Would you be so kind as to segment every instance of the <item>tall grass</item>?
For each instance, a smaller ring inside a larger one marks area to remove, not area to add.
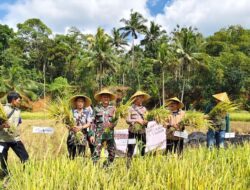
[[[244,112],[234,112],[230,114],[230,119],[233,121],[241,121],[250,122],[250,112],[246,112],[246,111]]]
[[[250,122],[250,112],[244,111],[240,111],[242,112],[236,112],[230,113],[230,119],[233,121],[241,121]],[[39,119],[44,119],[48,118],[48,113],[44,112],[22,112],[21,114],[23,119],[30,119],[34,120]],[[188,115],[190,111],[188,111],[187,113]]]
[[[159,154],[155,156],[147,156],[144,158],[137,158],[133,159],[131,170],[126,170],[126,160],[123,158],[117,158],[112,166],[105,171],[101,166],[102,162],[98,163],[101,164],[94,167],[88,151],[86,158],[79,158],[73,161],[69,160],[67,157],[66,141],[68,130],[60,124],[54,125],[54,121],[41,119],[42,120],[24,120],[21,129],[21,137],[30,155],[30,160],[26,165],[24,170],[18,159],[10,149],[8,163],[12,174],[7,189],[14,190],[25,189],[29,190],[50,189],[56,190],[57,189],[122,189],[191,189],[236,189],[245,190],[250,189],[250,143],[236,147],[232,146],[227,149],[215,150],[210,151],[203,147],[197,149],[187,148],[184,152],[183,158],[178,158],[175,156],[166,156]],[[54,127],[55,133],[51,135],[43,134],[32,134],[32,126],[38,126],[41,125]],[[119,128],[126,128],[125,120],[120,120]]]
[[[133,160],[131,168],[128,171],[125,166],[126,160],[123,158],[117,158],[112,166],[108,169],[104,169],[99,165],[94,166],[91,160],[87,158],[79,158],[73,161],[68,159],[64,156],[53,158],[47,158],[40,160],[34,159],[27,163],[24,171],[21,164],[11,164],[12,176],[8,184],[8,188],[13,190],[22,189],[28,190],[51,189],[55,190],[58,189],[106,189],[110,190],[117,189],[138,189],[142,190],[151,189],[179,189],[184,190],[188,189],[207,190],[213,189],[214,190],[220,189],[235,190],[246,190],[250,188],[250,158],[249,160],[250,147],[248,143],[241,147],[236,147],[232,146],[227,149],[215,150],[209,150],[203,147],[196,149],[188,148],[184,153],[182,158],[172,155],[167,156],[160,154],[148,156],[144,158],[138,157]]]

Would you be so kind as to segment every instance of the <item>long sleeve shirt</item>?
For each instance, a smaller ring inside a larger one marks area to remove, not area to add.
[[[183,130],[179,128],[178,125],[181,122],[185,115],[185,111],[181,110],[177,110],[179,111],[173,112],[172,113],[168,120],[169,120],[167,124],[167,129],[166,131],[167,139],[176,140],[180,139],[178,138],[180,137],[176,137],[173,135],[175,131],[179,131]],[[176,126],[178,128],[176,128],[172,126]]]
[[[129,108],[128,112],[128,116],[126,120],[126,121],[129,126],[129,130],[130,132],[134,132],[142,134],[145,133],[145,127],[144,125],[140,131],[135,131],[135,125],[137,124],[136,121],[140,119],[144,120],[147,118],[145,118],[147,111],[147,109],[143,106],[137,106],[134,104]]]

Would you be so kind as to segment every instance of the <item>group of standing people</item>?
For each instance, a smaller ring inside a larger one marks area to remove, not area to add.
[[[77,156],[85,154],[87,145],[89,146],[93,162],[97,163],[100,157],[103,146],[107,146],[108,158],[104,163],[105,167],[109,166],[115,159],[115,150],[114,129],[117,124],[116,109],[115,105],[111,103],[116,99],[116,95],[105,88],[93,96],[98,103],[92,110],[91,106],[92,102],[91,99],[84,95],[80,95],[74,96],[69,100],[72,107],[72,112],[76,126],[67,126],[69,132],[67,140],[67,146],[69,158],[73,159]],[[1,123],[0,119],[0,149],[1,175],[4,176],[8,175],[7,163],[8,151],[11,147],[13,150],[23,163],[27,161],[29,157],[27,152],[20,138],[19,129],[14,133],[9,133],[7,129],[11,126],[18,128],[21,123],[20,110],[19,108],[21,97],[17,92],[10,92],[7,97],[8,102],[4,107],[8,120],[7,122]],[[142,91],[138,91],[130,97],[132,104],[128,110],[128,114],[126,121],[129,126],[128,131],[128,139],[132,139],[135,141],[127,145],[127,167],[130,167],[136,144],[138,143],[141,157],[145,155],[146,141],[146,129],[148,122],[146,117],[147,111],[144,103],[151,98],[148,94]],[[171,113],[163,126],[166,128],[166,152],[168,153],[172,152],[177,153],[180,155],[183,151],[184,142],[183,139],[174,135],[174,131],[181,131],[185,130],[179,124],[185,116],[185,111],[181,110],[185,105],[176,97],[166,100],[166,105]],[[225,130],[229,123],[229,117],[227,114],[226,118],[217,118],[213,129],[209,129],[207,135],[207,143],[208,147],[212,147],[215,141],[217,147],[223,147],[224,145]],[[226,93],[214,94],[213,96],[217,103],[221,101],[230,101]],[[208,112],[215,105],[211,105],[206,112]],[[138,125],[140,126],[139,130],[137,129]]]
[[[76,128],[80,127],[82,131],[86,131],[82,133],[85,134],[83,145],[84,147],[88,142],[90,149],[92,158],[95,164],[100,158],[101,151],[104,145],[106,145],[108,153],[108,160],[103,164],[108,165],[114,161],[115,155],[115,150],[114,129],[117,124],[117,119],[115,118],[116,108],[111,102],[116,99],[116,95],[107,90],[102,90],[94,96],[95,99],[98,103],[96,107],[92,110],[90,106],[91,101],[88,97],[81,95],[72,97],[71,101],[75,108],[72,112],[77,113],[74,115],[76,121],[86,121],[79,124],[78,122]],[[144,105],[145,102],[150,99],[150,95],[142,91],[138,91],[130,97],[132,104],[128,110],[128,114],[125,122],[128,124],[128,140],[133,139],[134,141],[128,141],[127,152],[127,166],[130,167],[136,144],[138,145],[140,155],[144,157],[146,146],[146,129],[148,122],[146,117],[147,113],[147,109]],[[184,145],[184,139],[174,135],[175,131],[183,132],[186,128],[178,124],[185,118],[185,111],[181,109],[185,106],[177,97],[174,97],[166,100],[166,107],[170,110],[171,114],[165,121],[164,127],[166,128],[166,153],[174,152],[179,155],[182,154]],[[212,147],[215,143],[217,147],[223,147],[224,145],[225,132],[226,128],[229,124],[229,115],[224,118],[217,118],[213,124],[214,128],[207,131],[207,146]],[[222,101],[230,101],[226,93],[213,94],[215,105],[209,105],[207,109],[207,113],[218,103]],[[85,102],[85,106],[77,107],[79,101]],[[71,146],[68,141],[68,147],[69,155],[72,155]],[[68,139],[75,132],[73,127],[73,133],[71,128]],[[135,129],[139,124],[141,129]],[[85,150],[85,148],[78,148],[78,150]],[[78,117],[82,115],[83,120]],[[80,151],[79,153],[85,153]]]

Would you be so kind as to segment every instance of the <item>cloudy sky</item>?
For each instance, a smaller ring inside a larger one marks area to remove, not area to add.
[[[114,27],[118,27],[123,24],[119,22],[121,18],[129,18],[130,10],[132,9],[141,13],[149,20],[153,20],[164,27],[169,32],[178,24],[182,26],[195,26],[206,36],[210,35],[222,28],[231,25],[239,24],[246,28],[250,28],[250,5],[249,0],[0,0],[0,23],[8,25],[15,28],[17,23],[21,23],[30,18],[39,18],[56,33],[65,33],[68,27],[75,26],[84,32],[89,33],[87,32],[95,33],[98,26],[102,27],[109,31]]]

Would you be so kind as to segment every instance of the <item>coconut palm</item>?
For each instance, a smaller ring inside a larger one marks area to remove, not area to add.
[[[141,14],[137,12],[133,12],[133,10],[131,10],[130,17],[130,19],[126,19],[124,18],[119,21],[122,22],[126,25],[125,26],[120,28],[119,30],[123,31],[123,36],[125,37],[132,36],[132,68],[134,64],[134,40],[138,38],[138,34],[141,33],[145,33],[145,32],[147,28],[144,24],[148,21],[141,15]]]
[[[113,27],[112,34],[112,40],[111,38],[112,42],[112,46],[116,47],[117,49],[121,48],[119,49],[124,49],[124,46],[127,46],[128,44],[124,37],[120,32],[118,29],[114,28]]]
[[[156,24],[156,23],[152,21],[151,20],[149,29],[146,30],[146,34],[144,39],[141,41],[141,45],[144,45],[145,47],[145,51],[149,52],[151,54],[149,55],[154,55],[154,53],[156,54],[158,43],[162,36],[166,34],[166,32],[165,30],[161,30],[161,25]]]
[[[99,88],[101,89],[103,86],[103,79],[104,75],[111,71],[115,72],[116,71],[118,66],[116,62],[116,55],[113,50],[112,47],[112,42],[111,37],[106,34],[103,29],[99,27],[95,36],[88,36],[88,38],[90,50],[87,58],[89,63],[88,64],[89,66],[93,66],[96,68],[97,80],[99,79]]]
[[[202,37],[200,33],[198,33],[196,28],[193,29],[192,27],[186,28],[180,28],[177,24],[177,28],[173,30],[173,39],[177,55],[178,55],[179,61],[180,70],[179,72],[182,79],[181,102],[183,100],[185,89],[192,66],[199,63],[198,59],[197,58],[200,53],[197,51],[199,51],[199,47],[202,42]]]

